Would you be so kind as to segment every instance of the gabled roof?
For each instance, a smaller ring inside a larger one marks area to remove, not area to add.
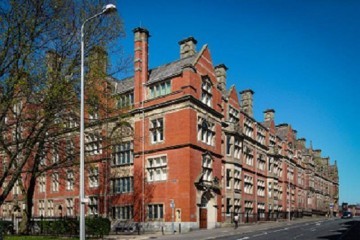
[[[200,53],[195,54],[195,55],[178,60],[149,70],[149,79],[146,84],[152,84],[181,74],[184,66],[189,65],[193,66],[197,58]],[[121,80],[109,79],[114,85],[115,89],[115,94],[120,94],[134,89],[134,75]]]
[[[195,54],[195,55],[178,60],[162,66],[149,70],[149,79],[147,83],[150,84],[169,78],[177,75],[181,74],[183,67],[187,65],[192,65],[193,67],[194,62],[197,57],[198,54]]]
[[[280,125],[276,126],[276,137],[277,135],[280,139],[285,140],[287,137],[288,130],[288,126],[286,125]]]

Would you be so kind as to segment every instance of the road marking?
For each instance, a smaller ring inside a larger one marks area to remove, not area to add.
[[[303,236],[303,234],[300,234],[296,236],[293,238],[296,239],[299,237]]]
[[[242,240],[249,239],[249,237],[245,237],[237,239],[238,240]]]
[[[266,232],[262,232],[264,233],[257,234],[252,237],[260,237],[261,236],[269,234]]]
[[[316,231],[316,228],[312,228],[312,229],[309,230],[311,231]]]

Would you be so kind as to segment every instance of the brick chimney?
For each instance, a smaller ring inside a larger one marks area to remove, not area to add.
[[[248,89],[240,92],[241,96],[241,106],[243,111],[251,117],[253,117],[253,97],[254,91],[250,90],[252,89]]]
[[[306,148],[306,139],[304,138],[300,138],[298,139],[297,140],[297,144],[299,149],[301,149],[301,150]]]
[[[57,78],[60,71],[61,63],[61,58],[58,53],[57,54],[54,50],[50,50],[46,52],[46,63],[47,67],[48,77],[53,79],[53,80]]]
[[[275,114],[275,110],[273,109],[268,109],[263,112],[264,114],[264,120],[265,122],[274,121]]]
[[[134,101],[135,105],[140,103],[145,100],[145,93],[146,93],[144,84],[148,81],[148,38],[150,37],[149,33],[147,29],[138,27],[133,30],[134,34]]]
[[[180,49],[180,59],[187,58],[185,57],[193,56],[196,52],[196,47],[197,41],[196,39],[192,37],[189,37],[181,41],[179,41]]]
[[[218,84],[218,88],[222,91],[225,91],[226,89],[226,75],[228,68],[223,64],[219,64],[221,65],[215,66],[215,72],[217,79]]]
[[[106,51],[103,47],[99,46],[95,46],[90,50],[89,57],[89,72],[90,76],[97,77],[103,77],[106,75],[107,71],[108,59],[108,55]]]

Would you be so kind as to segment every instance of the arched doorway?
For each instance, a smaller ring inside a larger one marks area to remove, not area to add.
[[[207,207],[209,200],[207,192],[205,192],[202,196],[199,210],[200,210],[199,214],[200,220],[199,224],[200,229],[207,229]]]

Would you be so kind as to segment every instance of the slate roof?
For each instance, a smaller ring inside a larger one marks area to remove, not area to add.
[[[261,123],[264,127],[269,128],[270,128],[271,124],[271,122],[270,121],[266,121]]]
[[[184,66],[189,65],[193,65],[193,64],[198,56],[199,53],[195,54],[195,55],[178,60],[158,67],[153,69],[149,70],[149,79],[147,83],[148,84],[156,83],[157,82],[179,75],[182,71]],[[115,94],[120,94],[134,89],[134,76],[132,76],[121,80],[117,80],[112,78],[107,79],[114,84],[115,88]]]
[[[175,61],[165,65],[156,68],[149,71],[149,75],[150,74],[148,83],[150,84],[153,83],[178,75],[182,72],[183,67],[187,65],[193,65],[193,63],[197,57],[198,54],[195,54],[195,55]]]
[[[277,126],[276,132],[276,136],[280,137],[282,140],[285,140],[287,136],[288,128],[286,127],[282,127],[278,128]]]

